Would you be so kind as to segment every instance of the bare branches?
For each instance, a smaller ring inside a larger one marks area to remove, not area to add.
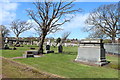
[[[33,3],[35,7],[35,10],[27,10],[27,12],[30,17],[31,18],[38,24],[41,32],[41,40],[39,52],[41,49],[43,53],[43,46],[44,40],[47,34],[56,32],[56,31],[60,30],[60,26],[71,20],[71,18],[69,19],[64,19],[66,14],[70,14],[81,11],[81,9],[71,9],[75,6],[71,3],[73,3],[73,1],[69,2],[66,2],[61,0],[57,2],[51,2],[48,0],[44,0],[44,2],[39,2],[39,0],[38,1]],[[61,22],[60,19],[63,19]]]
[[[64,32],[62,35],[62,39],[61,43],[65,43],[63,42],[67,39],[71,32]]]
[[[93,10],[90,14],[87,20],[86,19],[86,24],[93,25],[90,29],[91,29],[91,30],[95,28],[98,29],[96,28],[100,29],[100,32],[101,30],[104,34],[105,35],[110,36],[108,37],[112,38],[112,39],[114,43],[115,37],[120,33],[117,33],[117,28],[119,25],[118,26],[118,21],[120,17],[117,16],[119,16],[118,13],[118,4],[111,4],[107,5],[103,5],[99,7],[98,8]]]
[[[51,31],[51,28],[55,27],[56,25],[57,27],[60,26],[65,23],[69,21],[70,20],[62,20],[64,21],[60,24],[58,24],[58,21],[66,14],[72,14],[70,13],[81,11],[81,9],[73,9],[72,11],[72,9],[74,5],[73,4],[72,5],[73,1],[69,2],[50,2],[45,0],[45,2],[34,2],[33,4],[35,5],[36,9],[37,10],[27,10],[28,14],[41,28],[41,30],[46,30],[48,33],[50,29]]]
[[[9,35],[10,31],[10,30],[5,27],[4,25],[0,25],[1,29],[2,37],[7,37]]]
[[[18,37],[19,37],[20,34],[32,28],[32,24],[29,23],[25,21],[20,21],[19,19],[17,20],[16,20],[11,23],[11,27],[10,27],[12,31],[13,31],[17,38]]]

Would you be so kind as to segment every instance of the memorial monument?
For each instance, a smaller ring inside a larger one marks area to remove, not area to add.
[[[105,44],[101,42],[103,41],[101,39],[97,40],[99,39],[95,40],[82,40],[80,41],[80,45],[78,49],[78,54],[75,60],[76,61],[85,63],[89,64],[93,64],[101,66],[107,64],[108,62],[106,60],[105,54],[105,50],[103,45]]]

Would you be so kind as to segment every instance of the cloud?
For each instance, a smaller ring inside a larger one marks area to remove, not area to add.
[[[47,36],[52,36],[56,37],[60,36],[59,37],[63,34],[61,33],[67,32],[71,32],[71,35],[69,35],[73,38],[74,36],[74,38],[78,36],[75,36],[84,32],[83,29],[85,27],[86,27],[88,26],[84,23],[87,18],[88,18],[89,14],[90,13],[86,13],[84,14],[76,14],[76,16],[74,16],[70,22],[63,24],[65,25],[59,26],[64,30],[57,31],[57,32],[52,34],[52,33],[49,35]],[[70,17],[74,15],[70,14],[66,16],[69,17],[70,15]],[[85,33],[83,34],[81,35],[83,35],[87,36],[86,35]],[[61,22],[62,22],[62,20],[58,21]]]
[[[76,16],[74,16],[70,22],[66,23],[65,24],[60,27],[62,27],[64,31],[71,31],[75,29],[80,28],[86,27],[86,24],[84,23],[85,21],[88,17],[89,13],[85,13],[87,14],[76,14]],[[73,15],[68,15],[71,16]]]
[[[86,20],[89,14],[89,13],[86,13],[86,14],[76,14],[76,16],[73,17],[73,19],[70,22],[66,23],[64,25],[60,26],[63,30],[57,31],[56,33],[52,33],[47,36],[54,36],[54,35],[57,35],[60,36],[61,35],[61,33],[67,32],[67,31],[72,33],[74,33],[74,31],[79,30],[80,31],[80,29],[86,27],[87,25],[84,22]],[[34,20],[28,20],[27,22],[29,23],[32,23],[33,24],[33,28],[30,29],[31,29],[25,32],[21,36],[25,36],[26,35],[26,36],[29,36],[32,35],[32,36],[39,36],[37,34],[35,34],[37,32],[34,29],[37,26],[38,26],[37,23]],[[66,15],[67,16],[67,18],[73,16],[72,14]],[[61,23],[62,22],[62,19],[58,23]],[[58,35],[59,34],[59,35]]]
[[[0,7],[1,5],[0,10],[0,14],[1,12],[0,19],[0,24],[7,24],[11,22],[11,21],[15,19],[16,15],[16,13],[15,12],[18,6],[18,3],[11,3],[10,0],[5,0],[7,1],[4,0],[0,2]]]

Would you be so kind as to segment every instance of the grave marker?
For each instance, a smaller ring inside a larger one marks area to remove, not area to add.
[[[106,60],[105,54],[105,50],[103,45],[105,45],[101,42],[103,41],[99,39],[100,40],[88,40],[90,41],[86,40],[82,40],[80,43],[80,45],[78,49],[78,54],[76,59],[74,60],[77,61],[84,62],[90,64],[94,64],[102,66],[103,65],[108,63]]]

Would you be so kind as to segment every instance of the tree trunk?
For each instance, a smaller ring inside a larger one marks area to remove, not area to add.
[[[19,38],[17,34],[16,39],[16,44],[20,43],[19,42]]]
[[[43,52],[43,46],[46,35],[47,34],[43,34],[41,37],[40,44],[39,45],[38,54],[42,54]]]
[[[112,43],[115,43],[115,38],[116,37],[112,36]]]
[[[114,31],[111,37],[112,41],[112,43],[115,43],[115,39],[116,35]]]

